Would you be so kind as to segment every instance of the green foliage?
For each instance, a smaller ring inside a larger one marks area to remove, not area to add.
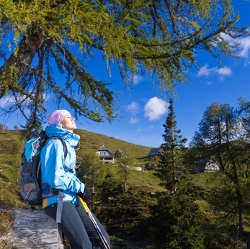
[[[199,132],[197,132],[193,140],[193,146],[200,151],[200,156],[204,158],[213,158],[219,166],[224,177],[220,184],[212,190],[213,194],[210,201],[216,213],[218,213],[217,218],[220,219],[226,219],[227,223],[228,233],[233,235],[237,234],[238,239],[247,240],[248,236],[248,244],[249,242],[250,234],[245,230],[249,225],[249,219],[245,218],[249,211],[247,207],[250,200],[247,193],[247,189],[249,189],[249,159],[247,155],[249,155],[249,139],[248,141],[249,131],[245,121],[247,110],[247,105],[249,113],[249,103],[242,101],[238,109],[225,104],[223,105],[216,102],[207,108],[200,123]]]
[[[161,179],[163,184],[166,188],[168,190],[172,193],[176,193],[176,192],[184,178],[185,170],[182,162],[183,158],[183,154],[184,144],[186,141],[186,139],[183,139],[181,133],[180,135],[180,130],[176,130],[176,124],[174,111],[173,106],[173,101],[174,100],[170,99],[169,109],[169,113],[163,126],[165,130],[163,136],[164,142],[161,146],[162,151],[159,157],[159,170],[157,174]]]
[[[158,205],[154,207],[153,212],[153,224],[156,246],[160,249],[181,249],[185,248],[194,249],[204,249],[204,234],[201,228],[201,222],[203,218],[196,203],[195,204],[194,199],[184,195],[172,195],[167,193],[163,193],[158,199]]]
[[[134,165],[134,161],[133,159],[128,157],[124,152],[123,155],[122,154],[121,158],[117,159],[117,164],[119,168],[119,173],[122,179],[123,185],[123,191],[126,192],[128,191],[128,184],[127,186],[129,174],[131,170],[130,171],[129,166],[130,168]]]
[[[123,187],[120,181],[115,180],[115,178],[108,176],[105,180],[102,187],[101,197],[100,195],[102,205],[99,209],[98,213],[100,218],[106,225],[110,234],[113,234],[122,238],[129,236],[134,239],[138,239],[138,236],[143,235],[147,228],[145,225],[146,220],[150,217],[150,208],[155,202],[154,198],[150,194],[149,192],[142,188],[130,186],[127,192],[123,192]]]
[[[163,192],[164,190],[160,185],[160,179],[156,176],[154,171],[140,171],[130,170],[127,181],[129,187],[127,192],[123,192],[123,177],[117,165],[101,164],[99,174],[94,174],[95,184],[95,193],[90,203],[91,208],[114,236],[122,237],[124,239],[116,239],[115,246],[123,248],[149,248],[154,249],[151,242],[147,241],[151,236],[160,232],[160,230],[154,231],[160,223],[154,221],[154,217],[162,221],[164,217],[160,218],[159,213],[167,213],[166,207],[177,208],[171,211],[171,217],[162,224],[168,225],[172,219],[179,223],[170,231],[178,231],[178,239],[186,234],[179,232],[187,225],[188,219],[192,220],[192,213],[188,214],[190,210],[196,210],[197,206],[205,219],[200,219],[201,225],[194,222],[200,230],[197,234],[203,233],[205,249],[242,249],[245,245],[239,236],[235,210],[231,213],[227,211],[236,206],[237,202],[235,188],[227,176],[222,172],[196,174],[191,176],[192,183],[186,180],[181,184],[176,198],[166,190],[166,197],[160,196],[159,204],[163,198],[162,204],[156,206],[159,192]],[[21,130],[8,131],[0,133],[0,208],[7,209],[11,206],[26,207],[19,195],[19,184],[20,156],[23,149],[23,139],[20,142]],[[76,131],[81,137],[81,148],[78,154],[82,158],[81,171],[83,166],[95,165],[98,161],[94,153],[100,145],[105,144],[113,152],[120,148],[124,147],[123,151],[132,151],[131,156],[134,160],[147,154],[150,148],[127,143],[116,139],[82,130]],[[250,220],[248,203],[249,181],[249,168],[246,163],[247,157],[242,155],[237,160],[242,160],[239,171],[241,187],[241,192],[246,199],[243,218],[245,231],[249,231]],[[241,151],[245,151],[246,143],[237,143],[237,154]],[[84,177],[82,180],[91,188],[93,179]],[[152,205],[156,207],[157,213],[151,213]],[[131,243],[139,239],[146,244]],[[179,212],[182,206],[183,214],[178,220]],[[189,226],[187,232],[191,234],[193,226]],[[91,175],[91,171],[85,170],[84,174]],[[188,208],[192,201],[195,208]],[[187,209],[185,210],[185,201],[187,201]],[[172,199],[168,204],[163,202]],[[155,248],[160,248],[157,244]],[[163,235],[160,239],[164,240]]]
[[[146,160],[145,165],[145,169],[148,170],[157,170],[159,165],[159,156],[157,156],[159,155],[155,156]]]
[[[103,166],[103,164],[99,159],[95,153],[88,153],[90,154],[86,154],[80,158],[80,171],[83,175],[83,179],[82,180],[88,185],[92,187],[92,188],[94,192],[94,186],[96,186],[101,185],[103,181],[106,174],[105,169]]]
[[[185,152],[184,144],[186,140],[181,137],[180,130],[176,129],[176,123],[173,105],[173,101],[170,99],[169,112],[165,124],[163,125],[165,129],[163,134],[164,142],[161,147],[162,150],[159,157],[159,170],[157,173],[167,191],[157,197],[158,203],[152,211],[153,233],[155,236],[155,241],[157,248],[163,249],[204,248],[204,235],[201,229],[202,217],[198,207],[195,201],[197,197],[197,190],[193,185],[183,164],[184,150]]]
[[[52,94],[60,102],[63,98],[76,113],[97,121],[101,121],[105,118],[111,119],[115,117],[113,108],[114,102],[114,94],[105,83],[92,77],[86,70],[86,59],[91,58],[96,52],[100,54],[106,62],[107,69],[110,74],[111,63],[118,65],[121,75],[125,82],[133,81],[133,75],[149,72],[156,76],[163,88],[173,89],[173,82],[184,80],[185,74],[193,65],[197,66],[195,56],[198,50],[203,49],[216,56],[233,54],[235,48],[227,42],[222,34],[226,34],[233,38],[248,34],[247,29],[236,27],[235,24],[240,17],[234,15],[230,2],[222,0],[208,1],[165,1],[159,0],[151,2],[138,0],[134,1],[117,0],[101,1],[64,0],[60,1],[52,0],[36,0],[24,1],[0,0],[0,39],[14,35],[13,40],[8,40],[10,56],[0,68],[0,98],[9,93],[15,97],[16,107],[25,117],[24,106],[29,102],[30,116],[34,116],[41,112],[45,111],[44,102],[48,93]],[[64,82],[56,82],[55,71],[60,73]]]

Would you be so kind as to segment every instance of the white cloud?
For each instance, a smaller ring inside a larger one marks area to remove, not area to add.
[[[239,52],[239,56],[247,58],[249,54],[250,48],[250,37],[247,37],[240,39],[240,45],[241,51]]]
[[[150,120],[156,120],[160,118],[160,116],[161,116],[167,112],[167,102],[163,100],[158,98],[159,97],[154,97],[150,99],[149,100],[146,104],[144,108],[145,114],[144,112],[144,116],[148,118]]]
[[[202,66],[198,73],[198,76],[208,76],[212,71],[213,73],[214,68],[210,68],[209,70],[208,65],[207,63],[205,66],[204,64],[203,68]]]
[[[9,95],[2,97],[0,100],[0,107],[2,108],[6,107],[15,103],[15,98],[12,96],[7,96]]]
[[[137,102],[134,101],[132,102],[127,106],[127,110],[131,113],[131,117],[129,121],[129,123],[134,124],[138,122],[138,120],[136,116],[139,112],[139,104],[138,106]]]
[[[127,107],[128,111],[132,113],[130,114],[136,115],[139,111],[139,105],[134,101],[132,102]]]
[[[226,41],[232,45],[237,45],[239,46],[238,50],[239,50],[237,54],[238,56],[248,58],[250,50],[250,36],[241,38],[233,38],[228,35],[224,33],[221,33],[220,36]]]
[[[231,69],[228,67],[224,67],[222,68],[216,70],[216,71],[219,75],[226,76],[233,74],[232,73]]]
[[[0,108],[5,108],[10,106],[16,104],[16,103],[15,99],[13,95],[7,95],[5,96],[0,99]],[[48,94],[43,94],[44,101],[48,101],[48,100],[50,97],[50,95]],[[20,101],[24,100],[25,96],[19,95],[16,96],[18,101]],[[24,102],[25,105],[26,101],[26,99]]]
[[[133,81],[134,85],[138,85],[143,79],[143,77],[139,75],[135,74],[137,75],[133,75]]]
[[[225,67],[227,66],[221,68],[213,67],[209,68],[208,64],[207,64],[202,67],[201,68],[198,73],[198,76],[208,76],[212,74],[216,74],[222,76],[228,76],[232,74],[232,70],[228,67]]]

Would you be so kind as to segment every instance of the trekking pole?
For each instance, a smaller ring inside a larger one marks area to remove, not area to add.
[[[78,196],[79,199],[85,211],[88,215],[90,219],[93,224],[96,231],[105,249],[110,249],[110,246],[106,239],[102,233],[98,225],[91,212],[86,203],[82,198]]]

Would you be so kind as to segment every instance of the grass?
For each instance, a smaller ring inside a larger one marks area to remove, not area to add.
[[[26,207],[19,194],[20,168],[21,158],[21,154],[23,150],[23,142],[20,131],[0,131],[0,210],[6,210],[15,207]],[[119,149],[127,153],[139,167],[140,162],[143,166],[144,159],[139,159],[145,157],[148,153],[151,147],[140,146],[110,137],[84,130],[78,130],[75,132],[81,136],[80,144],[81,148],[78,154],[83,155],[91,152],[95,152],[101,145],[105,145],[112,153]],[[128,187],[133,186],[137,187],[152,193],[164,191],[160,184],[159,178],[155,176],[154,171],[141,171],[129,170],[128,179]],[[221,173],[217,172],[213,173],[204,173],[191,175],[193,183],[205,193],[209,193],[213,189],[223,183],[224,177]],[[212,208],[209,204],[206,199],[200,199],[196,201],[201,211],[209,221],[206,228],[212,234],[217,233],[215,224],[216,216],[213,212]],[[0,212],[0,235],[6,232],[11,224],[11,217],[5,212]],[[134,249],[145,248],[140,245],[137,245],[125,240],[121,240],[118,238],[113,238],[114,244],[117,244],[117,248],[130,248]],[[103,164],[103,167],[113,175],[117,180],[122,180],[119,167],[115,164]],[[250,231],[250,211],[248,215],[244,215],[244,220],[247,225],[245,227],[246,231]],[[0,237],[0,249],[5,248],[13,248],[5,242],[2,242]],[[221,234],[219,230],[217,234]]]
[[[154,171],[143,171],[129,170],[128,173],[128,183],[127,181],[128,186],[132,186],[136,187],[141,188],[148,191],[149,192],[157,192],[164,191],[164,188],[160,186],[160,182],[159,178],[154,175]],[[119,173],[120,168],[116,165],[106,164],[102,165],[118,180],[122,180],[122,178],[120,174]]]
[[[5,234],[9,231],[12,226],[13,222],[13,218],[12,216],[8,211],[8,210],[2,208],[6,208],[6,205],[1,202],[0,203],[0,249],[17,249],[5,238]]]
[[[0,236],[1,236],[7,232],[11,226],[13,222],[13,218],[12,215],[5,210],[0,210]]]
[[[21,198],[19,194],[20,168],[21,162],[21,156],[23,149],[24,142],[22,139],[20,131],[0,131],[0,211],[0,236],[0,249],[9,249],[14,247],[4,239],[4,235],[8,230],[12,224],[12,217],[6,210],[12,209],[14,207],[19,207],[23,208],[26,206]],[[150,149],[149,147],[141,146],[133,144],[110,137],[83,130],[78,130],[77,132],[81,137],[80,143],[81,147],[79,154],[83,155],[91,152],[95,152],[101,145],[105,145],[112,153],[119,149],[125,152],[138,163],[142,163],[144,161],[138,158],[146,156]],[[160,191],[162,190],[159,184],[159,179],[152,174],[152,172],[141,172],[130,170],[129,173],[128,186],[134,185],[140,187],[145,188],[152,192]],[[118,248],[129,248],[138,249],[141,248],[126,241],[121,241],[117,238],[115,240]],[[115,165],[109,165],[105,164],[102,166],[113,173],[118,180],[120,178],[119,173],[119,168]]]
[[[194,185],[202,188],[207,191],[208,191],[214,188],[219,185],[220,185],[221,181],[223,181],[224,176],[219,172],[203,172],[205,173],[193,174],[191,175],[192,181]]]
[[[0,200],[4,201],[5,205],[23,207],[25,206],[19,195],[20,168],[21,160],[21,156],[23,149],[24,141],[22,138],[20,130],[16,130],[12,131],[8,130],[0,130],[0,135]],[[139,157],[142,157],[147,155],[151,147],[147,147],[133,144],[127,142],[103,135],[91,132],[84,130],[78,130],[75,132],[81,136],[80,144],[81,148],[78,155],[83,155],[91,152],[95,152],[100,146],[104,144],[113,154],[116,150],[120,149],[127,152],[129,156],[135,159]],[[158,180],[150,180],[150,176],[146,173],[142,173],[138,172],[138,173],[143,180],[141,183],[150,182],[145,184],[154,189],[154,185],[157,189]],[[139,181],[132,178],[134,177],[138,177],[134,174],[132,174],[129,181],[133,184],[140,186],[141,185]],[[117,167],[104,165],[104,167],[108,167],[112,170],[117,174]]]
[[[136,158],[144,157],[149,153],[150,149],[150,147],[143,146],[134,144],[121,140],[111,137],[87,131],[88,130],[77,130],[76,133],[80,135],[80,148],[81,146],[80,154],[84,154],[94,152],[96,152],[99,147],[103,145],[104,145],[113,153],[114,153],[119,149],[127,153],[129,157]]]

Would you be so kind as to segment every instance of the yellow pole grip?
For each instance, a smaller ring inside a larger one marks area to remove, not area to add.
[[[92,214],[86,203],[82,198],[78,196],[79,199],[81,204],[82,204],[83,207],[87,214],[88,213],[91,217],[92,215]]]

